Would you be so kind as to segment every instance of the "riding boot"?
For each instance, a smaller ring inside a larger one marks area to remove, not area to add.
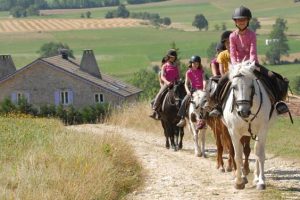
[[[156,120],[160,120],[161,118],[158,112],[154,110],[153,110],[152,114],[148,116]]]
[[[185,118],[186,113],[187,109],[187,106],[189,102],[191,97],[190,95],[186,95],[183,100],[180,107],[177,115],[181,117],[181,120],[178,122],[176,126],[180,127],[184,127],[186,123]]]
[[[184,127],[186,125],[186,121],[185,118],[183,118],[175,125],[179,127]]]

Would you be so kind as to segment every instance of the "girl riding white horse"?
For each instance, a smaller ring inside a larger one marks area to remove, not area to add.
[[[254,153],[256,156],[256,160],[253,183],[257,185],[257,189],[265,189],[265,176],[264,172],[265,152],[265,146],[267,133],[271,123],[277,115],[277,111],[273,112],[272,105],[266,90],[261,81],[257,79],[253,72],[255,68],[255,63],[253,62],[246,61],[230,67],[229,78],[231,82],[231,87],[227,99],[225,99],[223,113],[223,120],[225,123],[231,136],[233,145],[235,150],[235,159],[237,167],[235,183],[235,187],[238,189],[244,189],[246,183],[248,182],[246,177],[242,171],[242,161],[243,147],[241,141],[240,141],[243,136],[250,136],[254,139],[255,137]]]

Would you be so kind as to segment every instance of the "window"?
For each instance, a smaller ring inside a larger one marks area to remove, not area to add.
[[[95,96],[95,103],[103,103],[104,101],[104,99],[103,94],[99,93],[96,93]]]
[[[29,102],[29,93],[27,92],[13,92],[11,95],[11,99],[13,103],[20,104],[22,100],[25,100],[28,104]]]
[[[60,104],[65,105],[69,105],[73,104],[73,92],[70,90],[60,90],[56,91],[54,95],[55,97],[55,105],[59,105]]]
[[[68,91],[61,91],[60,95],[61,101],[60,99],[61,104],[66,105],[70,104],[69,103],[68,95]]]

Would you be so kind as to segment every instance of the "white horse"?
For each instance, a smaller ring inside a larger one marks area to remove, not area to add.
[[[223,120],[227,127],[231,137],[235,151],[235,159],[237,167],[235,182],[235,189],[244,189],[246,183],[248,182],[246,177],[242,171],[242,161],[243,147],[240,141],[243,136],[250,136],[255,139],[254,152],[256,159],[253,184],[256,184],[256,189],[265,189],[265,176],[264,172],[265,152],[265,146],[267,134],[270,124],[277,115],[276,111],[273,112],[272,106],[266,90],[261,81],[257,79],[253,72],[255,68],[255,63],[253,62],[245,61],[237,65],[231,66],[229,73],[229,79],[231,83],[229,94],[224,104],[223,115]]]
[[[199,157],[203,156],[202,157],[206,158],[205,149],[205,141],[206,127],[204,119],[203,121],[203,116],[200,116],[202,112],[199,110],[203,108],[202,102],[203,103],[202,99],[208,99],[205,97],[207,93],[201,90],[198,90],[194,92],[191,98],[191,101],[188,107],[188,119],[189,129],[192,133],[193,134],[194,144],[195,156]],[[199,133],[201,142],[199,146]]]

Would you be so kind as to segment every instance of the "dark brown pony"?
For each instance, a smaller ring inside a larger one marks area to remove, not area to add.
[[[181,147],[183,146],[182,142],[184,134],[184,129],[181,127],[177,127],[176,124],[180,121],[180,117],[177,115],[180,105],[181,100],[183,99],[186,94],[186,92],[184,88],[184,81],[181,80],[176,83],[173,87],[169,88],[163,100],[162,109],[158,111],[161,117],[161,123],[164,130],[164,133],[166,141],[165,145],[169,150],[171,144],[172,149],[176,151],[183,148]]]

